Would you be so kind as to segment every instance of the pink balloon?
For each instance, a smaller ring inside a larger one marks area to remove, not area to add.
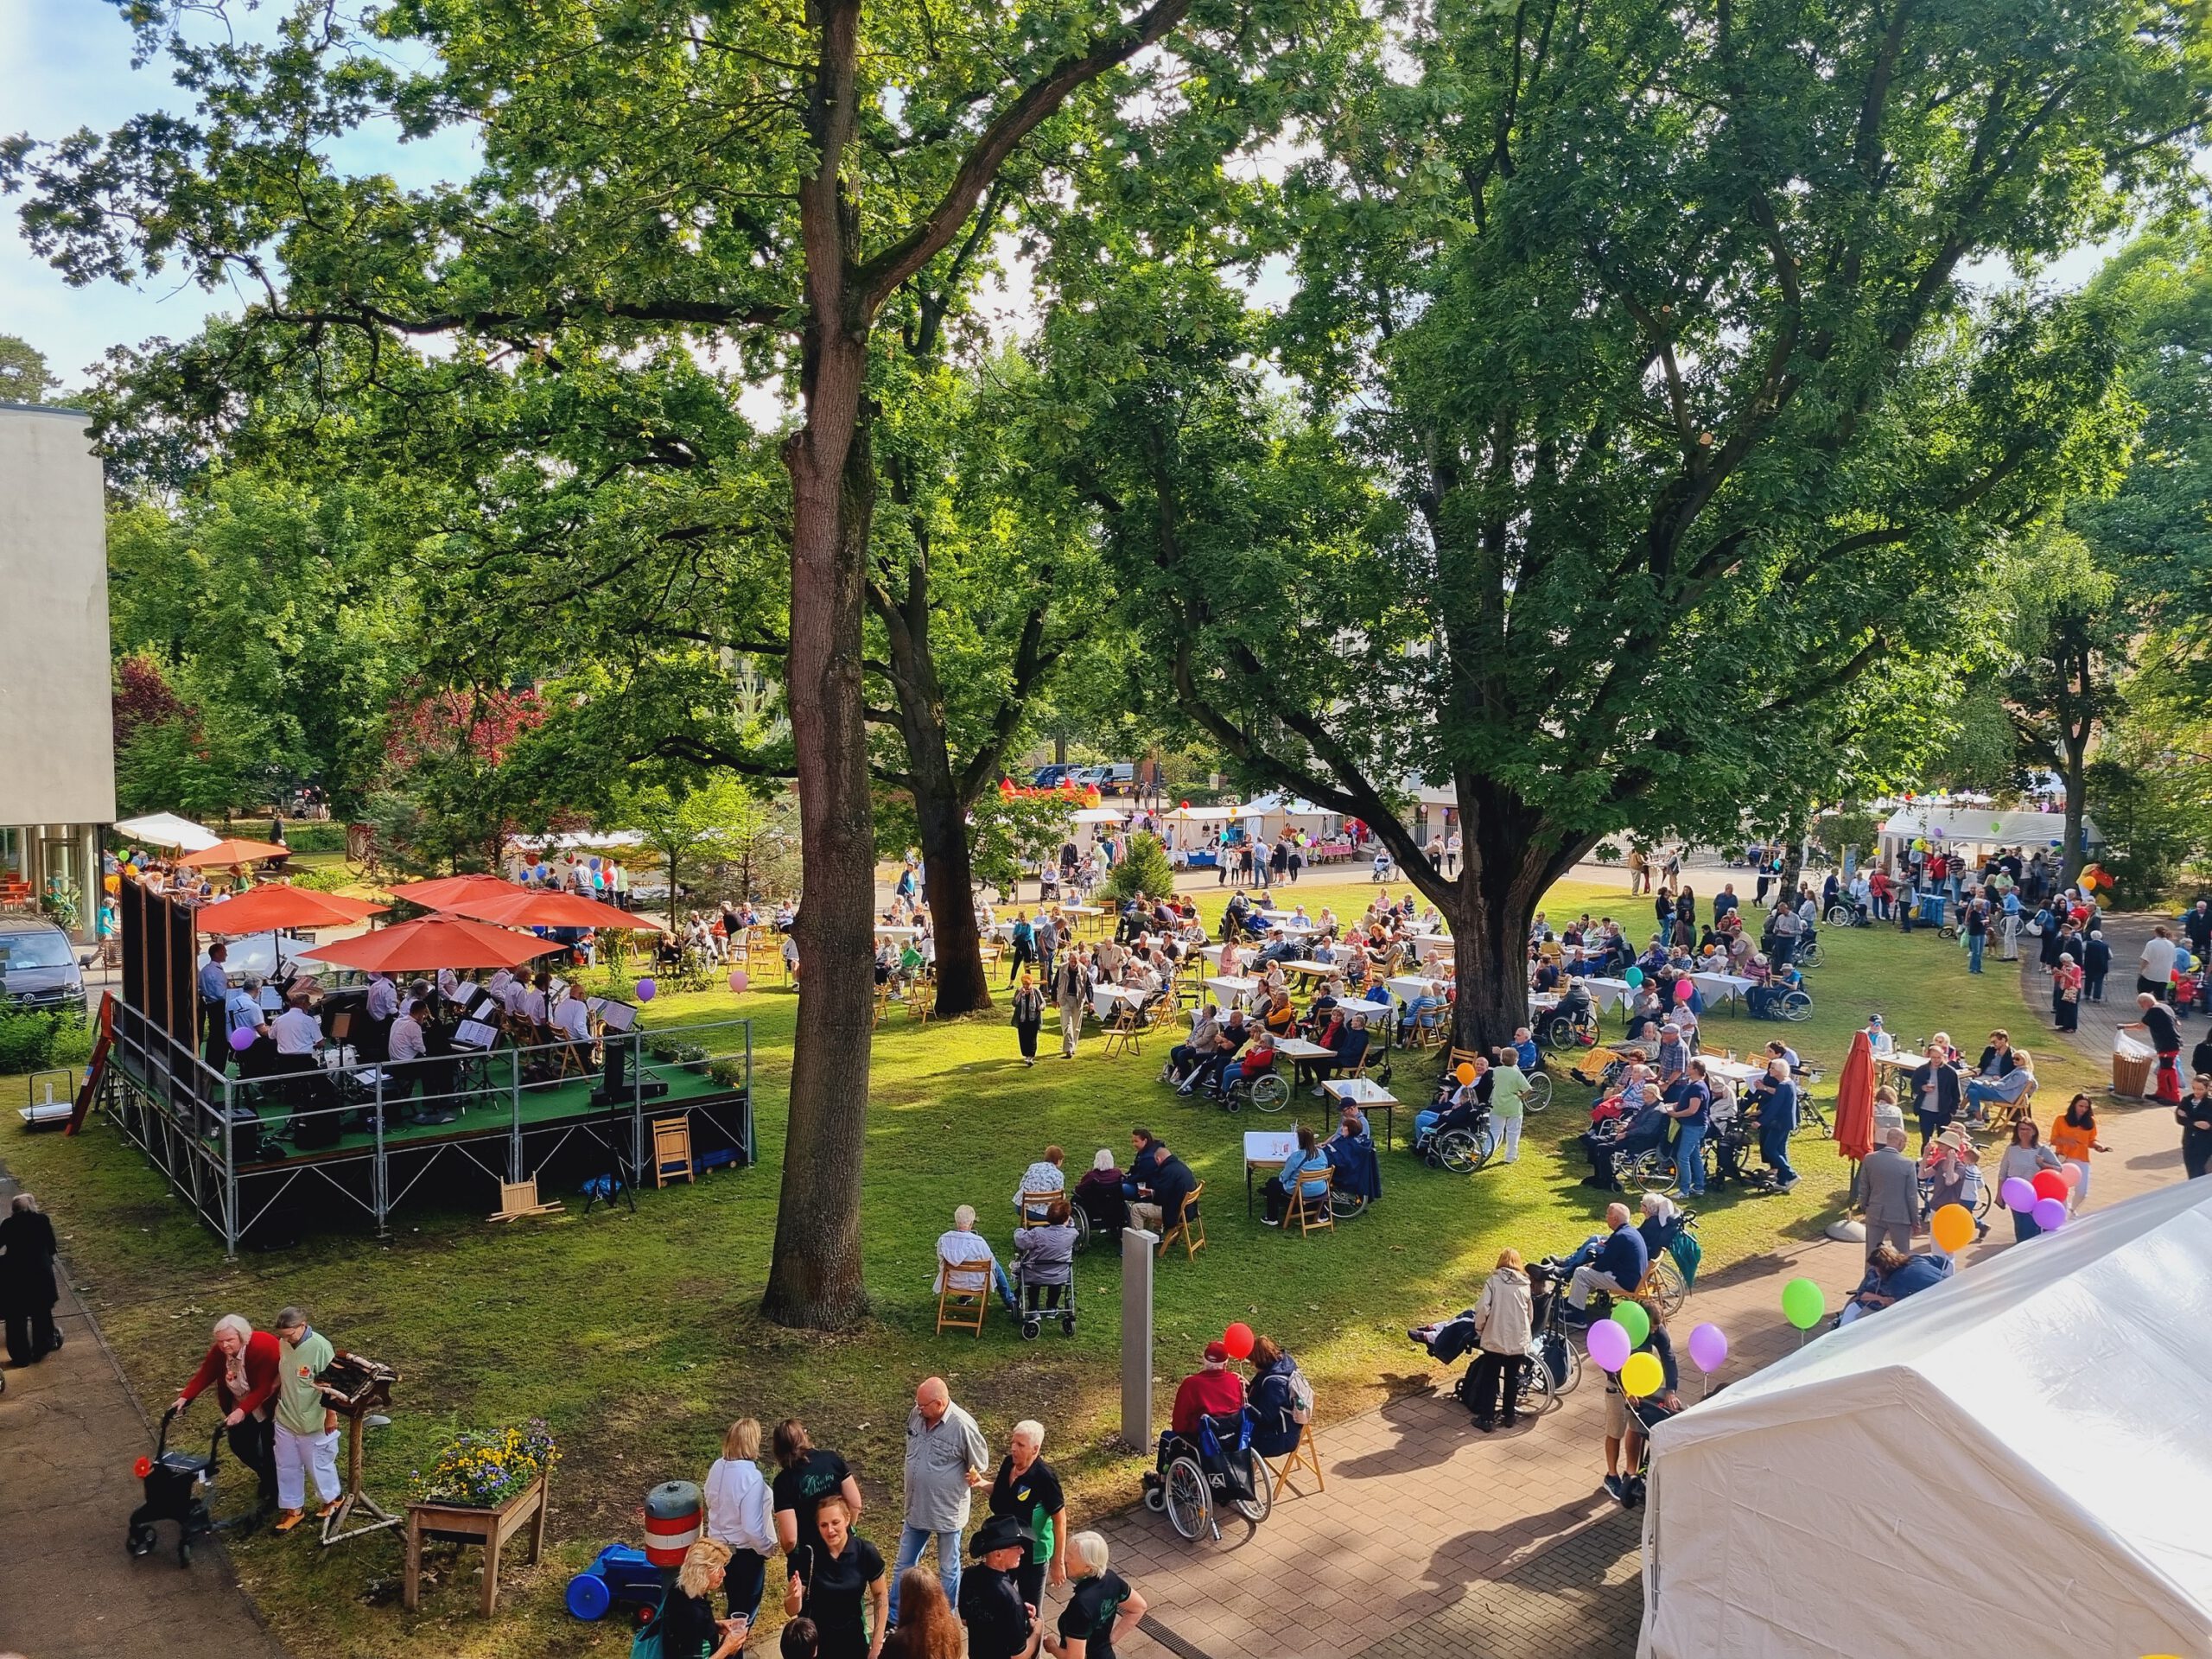
[[[1591,1359],[1603,1370],[1617,1372],[1625,1364],[1633,1350],[1626,1328],[1611,1318],[1596,1321],[1590,1325],[1586,1338],[1586,1348]]]
[[[729,988],[733,993],[742,994],[749,988],[749,976],[745,969],[734,969],[728,976]]]
[[[648,1002],[657,995],[657,982],[650,978],[641,978],[636,982],[635,992],[639,1003]]]
[[[1694,986],[1690,980],[1686,978],[1677,980],[1675,986],[1674,997],[1676,1001],[1688,1001],[1693,995]]]
[[[2080,1168],[2071,1164],[2063,1165],[2059,1173],[2062,1179],[2069,1190],[2078,1188],[2081,1174]]]
[[[230,1046],[235,1052],[242,1053],[251,1046],[256,1039],[256,1033],[251,1027],[238,1027],[231,1032],[229,1040]]]
[[[2056,1231],[2065,1224],[2068,1219],[2067,1205],[2061,1199],[2046,1198],[2039,1199],[2032,1208],[2031,1217],[2040,1230],[2045,1232]]]
[[[1689,1336],[1688,1349],[1691,1358],[1700,1372],[1708,1374],[1719,1369],[1725,1361],[1728,1350],[1726,1336],[1718,1326],[1709,1322],[1694,1326]]]

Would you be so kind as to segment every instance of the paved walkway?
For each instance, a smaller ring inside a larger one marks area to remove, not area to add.
[[[176,1566],[172,1528],[163,1527],[163,1549],[136,1560],[123,1548],[126,1519],[141,1498],[131,1464],[151,1446],[151,1435],[84,1308],[68,1290],[65,1263],[62,1300],[56,1311],[66,1346],[35,1367],[8,1370],[6,1393],[0,1395],[0,1498],[6,1509],[0,1528],[0,1652],[16,1650],[37,1659],[115,1659],[118,1655],[162,1654],[170,1659],[285,1659],[286,1651],[260,1624],[213,1539],[198,1549],[189,1572]],[[195,1415],[202,1433],[212,1432],[213,1419],[204,1404]],[[15,1186],[0,1177],[0,1195],[12,1197]],[[226,1453],[225,1475],[234,1479],[238,1471]]]
[[[1220,1543],[1183,1544],[1162,1516],[1133,1510],[1105,1525],[1116,1567],[1141,1589],[1152,1608],[1143,1635],[1122,1649],[1134,1659],[1227,1659],[1256,1651],[1309,1659],[1612,1659],[1632,1652],[1641,1615],[1641,1514],[1627,1514],[1601,1492],[1604,1395],[1596,1372],[1549,1417],[1512,1433],[1481,1435],[1446,1392],[1452,1376],[1408,1346],[1402,1393],[1382,1408],[1320,1432],[1326,1491],[1280,1497],[1271,1518],[1256,1529],[1232,1519]],[[1819,1282],[1834,1310],[1862,1275],[1863,1245],[1822,1241],[1790,1244],[1701,1280],[1676,1325],[1677,1352],[1686,1357],[1688,1328],[1710,1320],[1727,1333],[1732,1352],[1717,1381],[1745,1375],[1799,1345],[1778,1309],[1781,1284],[1802,1274]],[[2096,1160],[2093,1202],[2102,1206],[2179,1178],[2178,1136],[2164,1108],[2101,1100],[2099,1131],[2112,1150]],[[2101,1068],[2111,1054],[2111,1026],[2133,1014],[2132,996],[2085,1011],[2077,1048]],[[2127,984],[2148,918],[2115,918],[2106,927]],[[1964,1254],[1963,1266],[2012,1243],[2003,1213],[1993,1212],[1990,1239]],[[2031,1008],[2048,1007],[2047,985],[2031,962],[2022,970]],[[1827,1155],[1808,1142],[1799,1165],[1814,1179],[1834,1177]],[[2022,1046],[2054,1043],[2047,1024]],[[2065,1101],[2038,1101],[2045,1121]],[[1685,1371],[1685,1393],[1696,1395],[1695,1372]]]

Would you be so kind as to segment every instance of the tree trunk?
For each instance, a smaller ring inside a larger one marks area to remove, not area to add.
[[[844,326],[841,304],[818,305],[805,344],[806,425],[787,442],[784,455],[792,482],[792,563],[788,699],[798,773],[802,844],[806,850],[798,924],[800,984],[775,1245],[762,1313],[779,1324],[835,1329],[865,1312],[859,1218],[872,1027],[874,842],[862,694],[862,578],[869,521],[868,436],[860,415],[866,365],[866,329]]]
[[[973,870],[964,804],[959,799],[941,741],[932,753],[926,745],[911,746],[914,803],[924,865],[925,894],[937,944],[937,1013],[948,1015],[988,1010],[993,1006],[989,982],[981,958],[981,933],[976,919]]]
[[[1529,1023],[1528,939],[1532,920],[1548,887],[1592,842],[1568,847],[1529,822],[1530,816],[1515,802],[1470,798],[1475,793],[1463,779],[1458,791],[1462,841],[1461,868],[1456,878],[1443,878],[1429,868],[1424,849],[1402,830],[1387,839],[1405,843],[1392,849],[1404,868],[1408,853],[1418,858],[1414,883],[1435,901],[1451,926],[1458,991],[1453,1011],[1453,1046],[1489,1051],[1511,1042],[1516,1029]]]
[[[2082,847],[2082,825],[2087,812],[2084,795],[2088,734],[2086,728],[2077,736],[2070,731],[2063,738],[2060,747],[2061,778],[2065,791],[2060,886],[2072,885],[2076,880],[2085,860]]]

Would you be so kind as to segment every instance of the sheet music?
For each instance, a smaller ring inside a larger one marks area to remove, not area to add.
[[[601,1020],[604,1029],[609,1033],[627,1033],[634,1027],[639,1010],[635,1006],[617,999],[607,998],[592,998],[588,1001],[588,1010]]]
[[[491,1047],[497,1040],[499,1033],[493,1027],[473,1019],[464,1019],[457,1027],[452,1039],[455,1046],[482,1049]]]

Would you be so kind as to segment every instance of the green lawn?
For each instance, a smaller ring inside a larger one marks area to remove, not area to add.
[[[567,1214],[500,1228],[482,1220],[495,1195],[463,1216],[400,1211],[389,1242],[350,1233],[234,1263],[115,1135],[7,1137],[4,1160],[54,1213],[75,1272],[143,1400],[156,1407],[198,1357],[214,1316],[235,1309],[264,1324],[283,1303],[302,1302],[334,1340],[390,1361],[404,1373],[393,1426],[372,1442],[372,1486],[397,1498],[410,1465],[449,1429],[543,1414],[568,1448],[556,1485],[550,1562],[536,1574],[515,1568],[496,1623],[472,1618],[474,1563],[442,1577],[411,1618],[397,1610],[397,1544],[389,1535],[325,1553],[296,1537],[247,1541],[237,1559],[267,1616],[298,1648],[357,1656],[619,1653],[627,1637],[569,1621],[559,1607],[565,1578],[610,1538],[637,1539],[642,1494],[671,1476],[701,1477],[730,1417],[798,1415],[855,1464],[871,1502],[861,1529],[880,1544],[893,1539],[901,1429],[914,1381],[941,1371],[997,1445],[1019,1417],[1040,1418],[1080,1514],[1128,1502],[1137,1465],[1109,1446],[1117,1410],[1116,1256],[1097,1250],[1078,1263],[1082,1330],[1026,1344],[995,1310],[982,1338],[933,1335],[932,1246],[957,1204],[971,1202],[1002,1240],[1018,1176],[1046,1142],[1058,1141],[1077,1172],[1101,1145],[1124,1155],[1132,1123],[1160,1132],[1210,1184],[1208,1249],[1160,1268],[1156,1376],[1170,1388],[1205,1341],[1239,1318],[1285,1340],[1318,1383],[1325,1417],[1346,1416],[1426,1377],[1404,1326],[1465,1302],[1503,1245],[1543,1252],[1580,1241],[1599,1208],[1559,1142],[1581,1127],[1573,1096],[1533,1122],[1521,1164],[1459,1179],[1423,1168],[1405,1152],[1411,1105],[1399,1111],[1399,1152],[1384,1161],[1385,1200],[1333,1237],[1285,1237],[1243,1216],[1241,1133],[1254,1122],[1180,1103],[1154,1081],[1165,1045],[1154,1038],[1140,1058],[1103,1060],[1095,1038],[1077,1062],[1021,1069],[1002,1016],[916,1027],[894,1012],[877,1036],[862,1220],[874,1316],[861,1330],[829,1338],[767,1327],[754,1313],[772,1236],[794,997],[779,989],[736,997],[722,991],[660,998],[649,1011],[663,1025],[741,1012],[756,1020],[761,1166],[644,1196],[638,1214]],[[1992,1025],[2036,1033],[2009,969],[1971,980],[1955,948],[1925,935],[1828,931],[1814,1018],[1789,1033],[1799,1049],[1834,1070],[1854,1027],[1878,1008],[1905,1041],[1946,1026],[1968,1050]],[[1841,1200],[1844,1165],[1808,1140],[1797,1157],[1805,1180],[1789,1197],[1714,1197],[1700,1224],[1708,1271],[1817,1230]],[[1648,901],[1570,883],[1549,896],[1554,918],[1586,906],[1643,918]],[[2027,1033],[2051,1092],[2096,1081],[2087,1068]],[[1785,1028],[1715,1014],[1707,1040],[1751,1045]],[[1306,882],[1298,898],[1357,910],[1369,888]],[[1402,1063],[1397,1091],[1414,1102],[1434,1062]]]

